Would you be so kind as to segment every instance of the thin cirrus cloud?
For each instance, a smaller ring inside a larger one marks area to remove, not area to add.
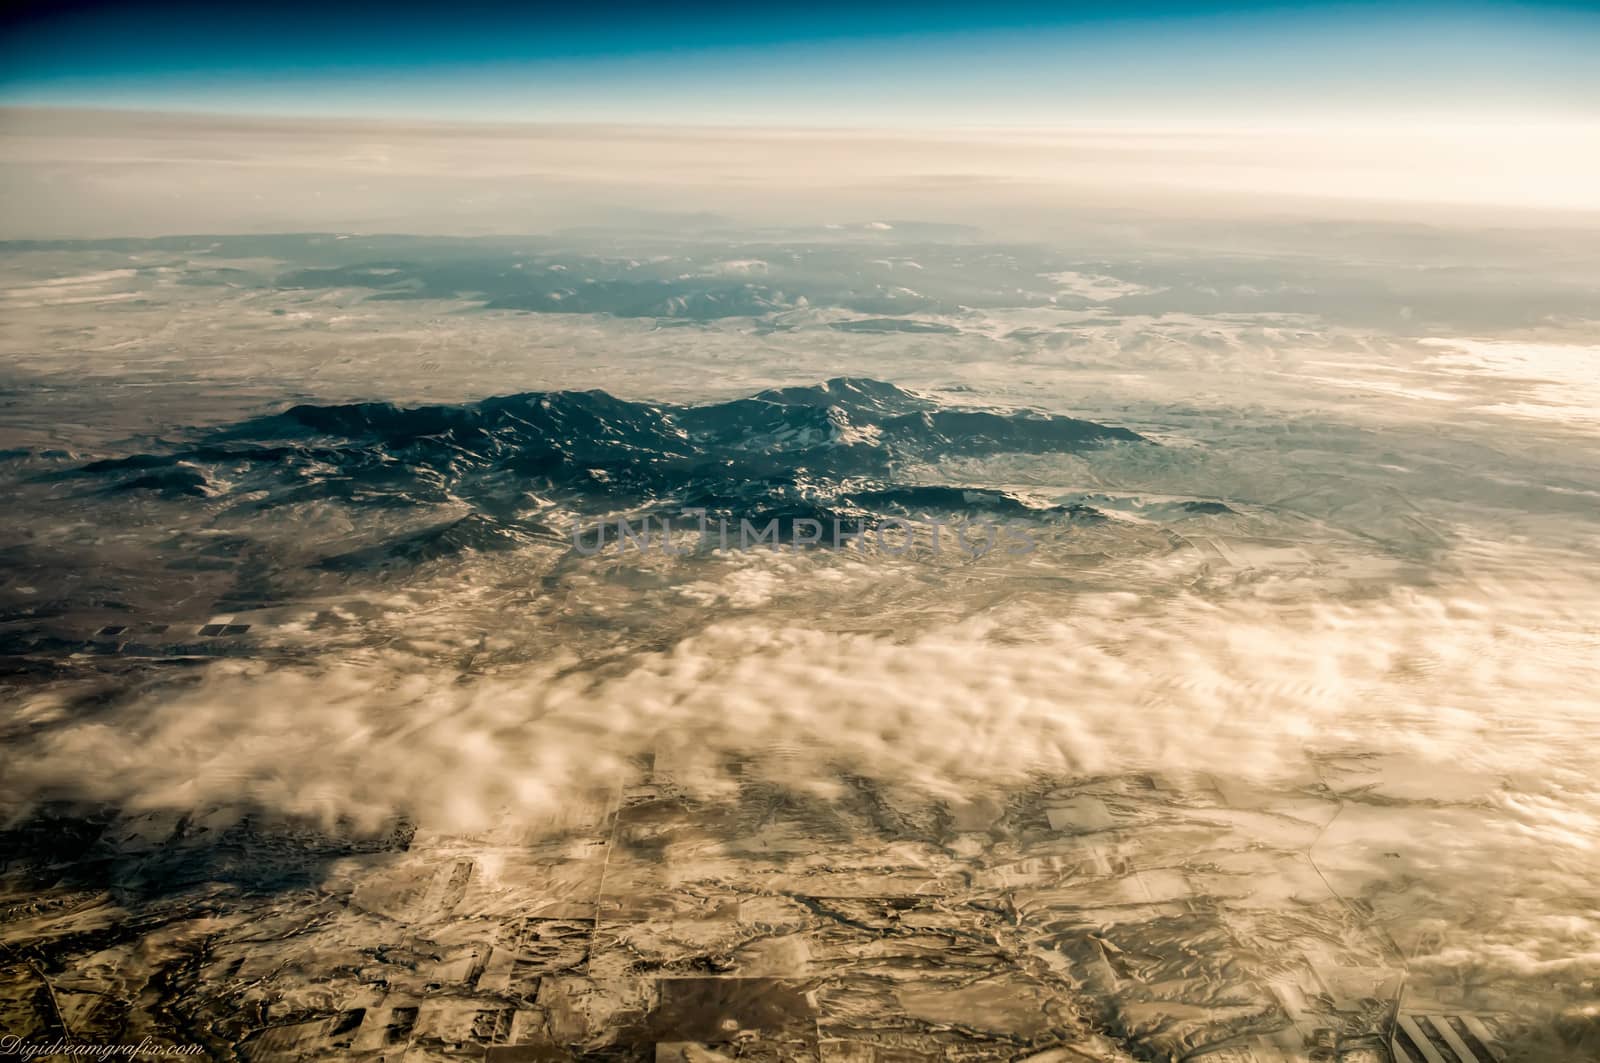
[[[1409,115],[1563,119],[1593,117],[1600,108],[1600,76],[1591,59],[1600,43],[1600,16],[1577,5],[1300,5],[1137,1],[1129,5],[901,3],[850,5],[828,1],[801,9],[745,10],[705,2],[663,7],[616,2],[573,11],[536,3],[505,10],[471,2],[448,9],[389,5],[378,14],[299,4],[213,8],[188,3],[51,6],[8,16],[0,47],[0,103],[290,114],[511,120],[832,125],[1057,125],[1134,120],[1251,122]]]

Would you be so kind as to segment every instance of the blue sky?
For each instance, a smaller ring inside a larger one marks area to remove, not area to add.
[[[386,4],[358,11],[332,4],[45,4],[7,16],[0,46],[0,103],[289,114],[518,120],[855,125],[1069,125],[1105,121],[1290,121],[1317,118],[1381,121],[1393,117],[1563,121],[1600,114],[1600,11],[1575,4],[1331,5],[1168,3],[1085,4],[819,3],[780,9],[711,4]]]

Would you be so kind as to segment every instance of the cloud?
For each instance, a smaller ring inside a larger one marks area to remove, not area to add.
[[[1135,126],[1049,131],[898,131],[606,126],[251,118],[14,108],[0,111],[0,175],[8,189],[0,236],[55,237],[336,229],[448,233],[524,233],[579,225],[671,220],[710,213],[751,223],[816,224],[889,216],[963,222],[1031,238],[1091,211],[1113,208],[1196,215],[1324,217],[1551,224],[1536,211],[1589,212],[1562,220],[1592,226],[1600,209],[1600,140],[1584,125],[1474,126],[1147,129]],[[855,232],[900,232],[895,222],[857,220]]]
[[[584,670],[582,642],[561,643],[539,659],[466,678],[433,650],[375,649],[351,664],[340,653],[290,666],[220,661],[195,688],[156,695],[86,720],[60,721],[19,744],[6,791],[13,803],[64,793],[136,807],[191,807],[245,800],[297,814],[381,819],[399,810],[437,825],[478,826],[505,813],[539,818],[576,790],[610,779],[641,753],[669,749],[691,785],[726,786],[732,756],[781,781],[807,786],[845,770],[942,797],[1022,783],[1030,774],[1211,771],[1268,779],[1304,772],[1306,753],[1371,748],[1404,754],[1418,770],[1472,767],[1488,780],[1479,798],[1499,793],[1495,778],[1536,765],[1590,816],[1597,794],[1580,770],[1579,742],[1593,727],[1586,691],[1600,685],[1600,668],[1580,616],[1600,599],[1592,584],[1469,583],[1363,601],[1211,601],[1183,593],[1154,603],[1130,592],[1063,597],[1046,615],[1030,605],[949,624],[853,635],[787,616],[770,576],[757,567],[729,586],[734,597],[707,605],[702,584],[686,585],[685,634],[667,650],[634,654],[627,669]],[[823,557],[782,560],[789,580],[811,578],[834,563]],[[880,574],[864,564],[832,576],[862,594]],[[1590,844],[1577,832],[1544,839],[1580,849]]]

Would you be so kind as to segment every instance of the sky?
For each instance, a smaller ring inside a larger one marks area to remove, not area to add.
[[[490,4],[390,4],[358,11],[330,3],[22,4],[0,24],[0,106],[92,107],[253,115],[838,127],[1079,127],[1104,123],[1250,126],[1405,121],[1584,122],[1600,117],[1600,9],[1582,4],[1303,4],[1134,0],[1129,3],[816,3],[775,7],[705,3]]]
[[[365,10],[293,0],[220,3],[25,3],[0,17],[0,239],[323,229],[444,233],[539,232],[581,224],[660,224],[709,215],[755,226],[914,217],[1030,236],[1069,222],[1068,212],[1099,209],[1421,220],[1477,224],[1600,224],[1600,6],[1569,3],[1297,3],[1164,0],[955,3],[944,0],[735,6],[711,3],[389,3]]]

